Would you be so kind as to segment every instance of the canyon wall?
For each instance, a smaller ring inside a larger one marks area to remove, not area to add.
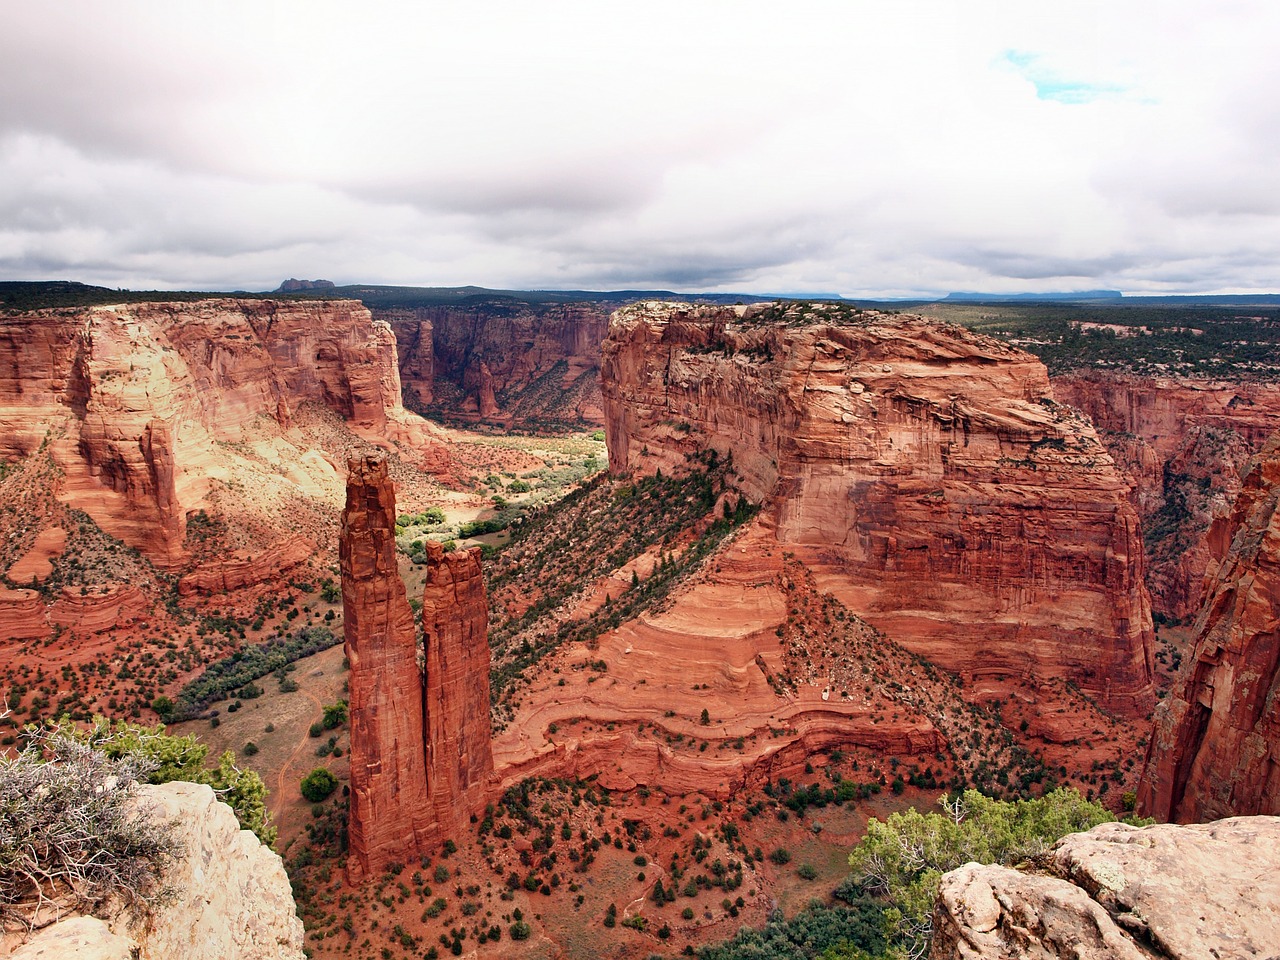
[[[1148,562],[1148,583],[1154,611],[1179,621],[1195,617],[1203,599],[1203,581],[1210,562],[1207,534],[1215,517],[1227,513],[1240,490],[1243,468],[1271,434],[1280,429],[1280,384],[1272,383],[1143,376],[1116,372],[1069,373],[1052,379],[1055,397],[1088,413],[1104,443],[1133,486],[1132,499],[1142,519]]]
[[[365,456],[350,461],[339,547],[346,655],[350,666],[349,691],[351,750],[348,876],[354,883],[378,873],[393,861],[404,862],[425,849],[432,832],[424,756],[423,693],[412,614],[395,556],[395,498],[385,459]]]
[[[1280,920],[1275,907],[1280,897],[1280,817],[1240,817],[1203,825],[1135,827],[1113,822],[1064,837],[1029,869],[968,864],[943,876],[935,909],[930,960],[998,960],[1018,958],[1077,960],[1188,960],[1271,957],[1280,938]]]
[[[185,560],[186,514],[203,503],[225,452],[216,445],[240,442],[246,430],[262,417],[286,428],[300,404],[315,403],[341,416],[355,432],[380,445],[397,443],[429,469],[445,470],[448,453],[423,421],[401,406],[395,340],[390,328],[353,301],[278,302],[266,300],[212,299],[187,303],[152,303],[46,310],[0,317],[0,458],[21,458],[47,445],[65,476],[61,495],[71,505],[86,510],[104,530],[144,552],[159,565],[173,569]]]
[[[494,768],[490,744],[489,655],[486,602],[479,549],[446,553],[438,543],[430,544],[423,604],[425,666],[419,667],[413,619],[395,556],[395,494],[384,457],[370,456],[351,460],[339,548],[346,648],[350,669],[351,765],[348,876],[355,883],[376,875],[393,862],[403,863],[428,853],[469,825],[470,816],[484,807]]]
[[[1140,809],[1156,818],[1186,822],[1237,814],[1280,814],[1280,586],[1280,437],[1277,433],[1251,463],[1231,514],[1215,521],[1208,538],[1212,557],[1204,604],[1196,624],[1196,640],[1168,698],[1158,707],[1139,795]]]
[[[374,315],[390,323],[399,344],[400,374],[406,393],[417,399],[417,404],[449,419],[531,429],[543,424],[596,425],[602,421],[599,386],[600,345],[608,327],[609,307],[599,304],[530,304],[498,299],[465,306],[378,309]]]
[[[864,313],[841,307],[695,307],[645,302],[616,312],[603,348],[602,376],[611,471],[618,473],[681,470],[687,457],[707,450],[731,459],[744,493],[765,506],[776,527],[776,539],[816,574],[819,584],[889,636],[992,693],[1040,677],[1066,677],[1119,713],[1140,717],[1153,703],[1150,651],[1152,633],[1138,521],[1126,484],[1086,419],[1053,399],[1045,369],[1037,359],[1001,342],[920,318]]]

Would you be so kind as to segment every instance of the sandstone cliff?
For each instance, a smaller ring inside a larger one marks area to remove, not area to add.
[[[1204,825],[1133,827],[1115,822],[1063,838],[1046,858],[1029,872],[973,863],[944,875],[934,913],[932,960],[1201,960],[1242,960],[1274,956],[1280,933],[1280,818],[1242,817]]]
[[[341,570],[346,655],[350,664],[349,693],[351,748],[348,876],[354,883],[379,872],[393,861],[403,862],[426,849],[427,838],[432,834],[424,757],[423,694],[412,615],[395,559],[395,495],[384,458],[367,457],[350,461],[339,548]]]
[[[425,658],[424,725],[427,786],[442,840],[466,828],[471,814],[483,808],[494,770],[491,742],[490,701],[490,654],[487,632],[488,611],[479,548],[446,553],[438,543],[429,543],[422,610]]]
[[[1196,624],[1196,640],[1168,699],[1158,708],[1139,797],[1142,810],[1156,818],[1189,822],[1235,814],[1280,813],[1280,602],[1280,437],[1273,437],[1251,464],[1231,514],[1216,521],[1208,537],[1213,558],[1206,583],[1206,599]]]
[[[994,340],[920,318],[813,308],[726,308],[647,303],[617,311],[603,347],[602,375],[611,470],[619,473],[682,470],[686,456],[706,449],[731,458],[745,494],[765,504],[780,543],[815,572],[822,587],[902,644],[974,682],[980,692],[999,692],[1030,678],[1067,677],[1117,711],[1141,716],[1151,705],[1151,625],[1137,518],[1124,481],[1087,420],[1053,400],[1045,368],[1034,357]]]
[[[1207,538],[1213,519],[1228,512],[1240,489],[1241,477],[1248,460],[1280,426],[1280,385],[1272,383],[1145,377],[1124,373],[1073,373],[1052,379],[1055,397],[1088,413],[1098,429],[1101,439],[1133,486],[1132,499],[1142,519],[1148,559],[1148,583],[1154,610],[1177,620],[1195,617],[1203,598],[1203,580],[1211,558]]]
[[[291,888],[280,857],[266,847],[249,831],[241,830],[233,812],[205,785],[176,782],[137,787],[138,801],[169,822],[185,853],[164,875],[173,897],[139,918],[124,912],[104,917],[73,917],[44,928],[23,946],[0,940],[0,954],[19,960],[164,960],[181,956],[185,960],[301,960],[303,953],[303,925],[296,915]]]
[[[583,425],[602,423],[598,377],[600,348],[608,323],[608,308],[597,304],[526,304],[505,300],[493,300],[472,305],[377,310],[374,315],[391,323],[399,345],[400,373],[406,392],[448,419],[489,422],[530,429],[544,423]]]
[[[189,303],[152,303],[40,311],[0,317],[0,458],[24,457],[47,443],[64,475],[62,498],[89,513],[102,528],[170,569],[184,562],[187,513],[204,504],[222,463],[238,455],[232,448],[262,417],[285,429],[300,406],[311,403],[341,416],[357,433],[378,444],[398,442],[430,468],[442,469],[448,461],[443,445],[434,439],[427,424],[402,409],[394,334],[357,303],[345,301],[280,302],[263,300],[214,299]],[[273,482],[296,484],[300,479],[283,471]]]

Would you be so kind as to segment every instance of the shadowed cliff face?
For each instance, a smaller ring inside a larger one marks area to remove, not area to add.
[[[1280,814],[1280,716],[1275,709],[1280,692],[1280,438],[1277,434],[1252,461],[1231,514],[1214,522],[1208,538],[1212,558],[1206,580],[1206,599],[1197,622],[1195,645],[1168,699],[1158,708],[1139,795],[1140,808],[1156,818],[1190,822],[1237,814]]]
[[[1097,426],[1101,439],[1134,489],[1131,498],[1141,517],[1148,562],[1148,583],[1154,610],[1173,619],[1186,620],[1197,614],[1204,596],[1204,578],[1211,561],[1207,535],[1215,518],[1227,515],[1241,488],[1241,477],[1250,458],[1280,426],[1280,384],[1270,383],[1143,377],[1126,373],[1074,373],[1052,379],[1055,397],[1086,412]]]
[[[213,471],[227,454],[216,444],[241,440],[244,431],[264,416],[284,429],[302,403],[318,404],[342,417],[351,429],[378,444],[403,443],[430,469],[444,470],[448,454],[425,423],[402,408],[394,335],[353,301],[288,302],[214,299],[187,303],[151,303],[43,311],[0,318],[0,458],[25,457],[46,443],[64,474],[63,499],[89,513],[102,528],[169,569],[183,564],[186,515],[206,500]]]
[[[398,342],[401,378],[411,406],[451,420],[482,422],[536,430],[540,425],[593,426],[602,423],[599,380],[600,345],[608,324],[608,307],[595,304],[530,305],[497,301],[468,307],[452,306],[378,310],[375,315],[391,324]]]
[[[709,448],[731,458],[745,494],[766,504],[780,543],[814,571],[821,586],[902,644],[994,693],[1036,678],[1066,677],[1122,714],[1142,715],[1152,704],[1150,653],[1152,634],[1137,516],[1114,464],[1086,420],[1053,400],[1044,366],[1033,357],[999,342],[918,318],[853,313],[796,315],[773,308],[708,308],[648,303],[615,313],[603,351],[602,373],[611,468],[615,472],[679,471],[687,455]]]

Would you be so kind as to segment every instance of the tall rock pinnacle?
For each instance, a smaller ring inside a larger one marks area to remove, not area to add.
[[[395,499],[385,460],[380,456],[364,456],[350,459],[346,505],[341,520],[340,558],[345,631],[345,650],[350,666],[351,765],[348,876],[354,883],[376,873],[392,861],[404,862],[406,855],[425,847],[432,832],[423,747],[422,677],[416,661],[416,640],[411,612],[395,558]]]
[[[464,827],[469,814],[483,805],[483,794],[494,769],[491,745],[490,706],[490,654],[487,638],[487,608],[479,549],[446,553],[441,545],[430,542],[422,610],[425,639],[425,711],[427,783],[439,826]]]

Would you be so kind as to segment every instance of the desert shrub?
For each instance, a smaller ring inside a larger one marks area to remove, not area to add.
[[[37,734],[16,758],[0,760],[0,919],[34,926],[62,910],[68,897],[78,908],[89,909],[111,895],[132,906],[151,902],[164,892],[160,877],[165,865],[183,852],[164,824],[156,822],[131,799],[133,785],[154,769],[156,763],[134,752],[113,757],[56,729]]]
[[[335,776],[329,771],[322,767],[316,767],[300,781],[300,790],[303,797],[313,803],[318,803],[328,798],[337,788],[338,782]]]

